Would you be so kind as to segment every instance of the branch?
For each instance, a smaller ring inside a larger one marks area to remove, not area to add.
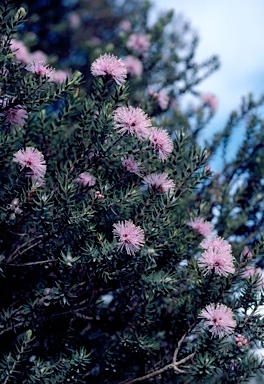
[[[177,362],[173,362],[160,369],[145,375],[141,377],[126,381],[119,384],[131,384],[138,383],[143,381],[148,380],[157,376],[171,369],[173,369],[176,375],[177,374],[183,373],[186,371],[184,371],[178,367],[179,365],[183,364],[187,361],[191,359],[195,354],[196,353],[193,353],[189,355],[188,356]]]

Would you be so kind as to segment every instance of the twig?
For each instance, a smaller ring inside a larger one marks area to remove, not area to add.
[[[178,367],[183,364],[187,361],[191,359],[195,354],[196,353],[193,353],[189,355],[181,360],[177,362],[173,362],[160,369],[145,375],[141,377],[130,380],[120,383],[121,384],[132,384],[142,382],[146,380],[148,380],[157,376],[171,369],[173,369],[176,375],[177,374],[184,373],[184,371]]]
[[[52,260],[47,260],[32,262],[30,262],[22,264],[17,264],[5,263],[1,263],[1,265],[7,266],[22,267],[34,265],[40,264],[51,263],[55,263],[59,260],[58,259],[54,259]]]
[[[42,242],[42,240],[37,241],[36,243],[28,247],[20,252],[20,250],[26,246],[31,243],[35,240],[39,238],[43,239],[44,235],[40,235],[36,237],[23,244],[16,248],[8,258],[7,261],[8,262],[15,259],[14,255],[15,256],[18,252],[20,255],[24,253],[30,249],[34,247]]]

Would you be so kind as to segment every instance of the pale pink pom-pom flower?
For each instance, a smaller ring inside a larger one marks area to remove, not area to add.
[[[206,221],[202,218],[200,218],[198,217],[191,220],[187,223],[189,225],[198,233],[204,236],[205,237],[209,236],[212,232],[211,222]]]
[[[54,73],[54,82],[58,84],[61,84],[66,81],[66,80],[69,75],[66,71],[60,70],[56,70]]]
[[[167,109],[169,104],[170,99],[165,89],[161,89],[157,94],[157,99],[159,107],[163,110]]]
[[[140,162],[136,162],[132,159],[130,158],[126,158],[128,159],[124,159],[122,162],[123,167],[129,172],[134,173],[138,175],[140,175],[140,168],[141,164]]]
[[[203,93],[199,95],[202,101],[203,101],[205,105],[209,106],[213,111],[216,111],[218,107],[218,103],[219,105],[218,99],[214,94],[210,93]]]
[[[213,271],[218,275],[226,276],[235,272],[231,246],[228,242],[221,238],[217,236],[215,237],[208,237],[204,239],[200,245],[200,247],[204,249],[204,251],[198,259],[198,266],[205,269],[205,275]]]
[[[25,123],[25,121],[28,117],[28,115],[25,109],[20,105],[16,106],[18,107],[8,109],[6,112],[6,118],[10,125],[17,125],[21,127],[23,127]]]
[[[90,187],[95,185],[96,183],[96,178],[94,176],[87,172],[83,172],[85,173],[81,173],[76,180],[82,187]]]
[[[119,25],[119,28],[125,32],[130,32],[132,28],[130,21],[126,20],[122,20]]]
[[[35,60],[27,65],[26,68],[29,71],[36,74],[43,78],[45,78],[49,81],[53,81],[54,77],[54,72],[55,72],[53,68],[50,68],[42,61]]]
[[[236,322],[233,318],[233,314],[232,310],[223,304],[209,304],[200,313],[199,317],[206,319],[205,326],[208,327],[213,336],[219,336],[219,338],[232,334],[234,331],[236,326]]]
[[[31,63],[33,61],[37,61],[41,62],[46,65],[48,61],[48,57],[43,51],[39,50],[32,52],[31,55],[30,59]]]
[[[173,180],[169,178],[167,174],[165,173],[161,173],[163,174],[152,174],[148,175],[143,178],[143,185],[141,188],[142,191],[150,190],[155,193],[168,193],[173,194],[175,190],[175,184]]]
[[[130,35],[128,40],[126,46],[134,51],[139,54],[143,54],[147,52],[148,51],[150,47],[150,43],[149,38],[148,36],[143,34],[138,34],[134,33]]]
[[[16,60],[21,62],[23,63],[27,63],[31,60],[31,56],[28,50],[28,49],[22,41],[18,40],[12,39],[10,43],[10,48],[13,53],[14,53],[15,57]]]
[[[128,133],[136,137],[140,140],[144,140],[148,138],[150,134],[151,123],[150,119],[147,115],[142,109],[130,106],[128,107],[118,107],[114,113],[114,128],[118,130],[121,133]]]
[[[168,133],[168,132],[161,128],[157,128],[155,127],[151,129],[151,133],[149,139],[152,144],[154,147],[154,149],[158,151],[158,156],[161,161],[163,161],[167,159],[169,155],[173,150],[173,143]]]
[[[122,60],[111,54],[106,54],[102,55],[93,62],[91,66],[91,72],[93,76],[108,76],[112,78],[118,85],[121,85],[126,80],[127,74],[127,69],[125,65]]]
[[[129,55],[124,58],[124,62],[126,66],[128,73],[129,73],[133,76],[141,77],[143,70],[143,65],[141,61],[137,58],[133,56]]]
[[[144,231],[139,227],[134,225],[132,221],[123,221],[117,223],[113,225],[113,232],[114,236],[118,239],[118,249],[122,250],[125,246],[126,251],[129,255],[133,255],[144,245],[145,241]]]
[[[15,153],[14,156],[13,161],[19,164],[20,165],[22,170],[25,169],[27,173],[26,174],[31,177],[35,180],[41,182],[43,181],[46,171],[46,162],[42,153],[35,148],[31,147],[27,147],[24,149],[22,149]]]

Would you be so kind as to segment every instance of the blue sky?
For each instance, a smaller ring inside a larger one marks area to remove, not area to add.
[[[199,34],[200,42],[197,54],[197,60],[203,60],[216,53],[221,60],[221,68],[201,84],[199,90],[216,94],[219,99],[219,108],[213,120],[208,129],[212,133],[223,128],[231,111],[237,108],[243,95],[247,95],[251,92],[258,96],[264,93],[264,0],[154,0],[156,10],[165,11],[173,8],[176,14],[182,14],[186,20],[190,21],[193,28]],[[214,162],[213,168],[219,171],[220,163]]]

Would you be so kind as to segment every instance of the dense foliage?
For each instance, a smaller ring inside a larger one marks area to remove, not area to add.
[[[29,20],[25,22],[26,12],[5,1],[1,7],[0,148],[0,233],[1,301],[0,324],[1,348],[0,375],[1,383],[120,383],[154,382],[159,383],[244,383],[249,377],[263,372],[263,362],[257,351],[263,347],[263,317],[259,310],[263,304],[262,256],[263,202],[263,123],[258,109],[264,100],[244,99],[240,112],[232,112],[226,128],[202,149],[196,140],[215,113],[216,101],[213,95],[198,94],[196,86],[220,65],[215,56],[203,63],[196,63],[195,53],[198,40],[183,21],[175,31],[173,12],[163,15],[152,25],[149,21],[149,2],[97,2],[98,9],[90,1],[70,2],[28,2]],[[245,125],[245,139],[234,161],[225,161],[223,173],[214,175],[208,165],[211,157],[220,147],[224,160],[232,130],[242,121]],[[189,95],[195,98],[196,107],[183,107],[181,100]],[[105,24],[97,21],[104,16],[103,10],[107,15]],[[71,32],[65,20],[71,20]],[[42,13],[37,8],[46,3]],[[63,4],[67,13],[59,12]]]

